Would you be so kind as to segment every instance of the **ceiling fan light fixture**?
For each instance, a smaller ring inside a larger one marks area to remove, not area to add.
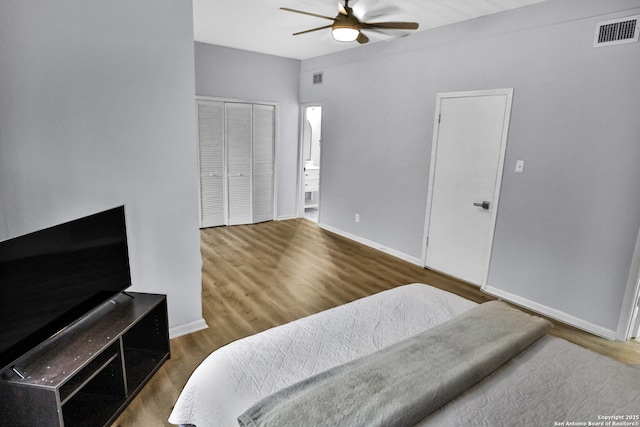
[[[331,24],[304,31],[293,33],[294,36],[331,28],[333,39],[339,42],[351,42],[356,41],[360,44],[365,44],[369,42],[369,38],[360,30],[416,30],[419,25],[417,22],[376,22],[372,23],[366,22],[362,22],[354,15],[353,10],[349,5],[349,0],[343,0],[344,2],[337,16],[331,17],[289,8],[280,8],[283,10],[333,21]]]
[[[334,25],[332,28],[332,35],[335,40],[341,42],[351,42],[355,41],[358,37],[360,33],[359,29],[355,28],[351,26],[340,26]]]

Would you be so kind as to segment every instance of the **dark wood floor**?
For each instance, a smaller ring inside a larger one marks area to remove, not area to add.
[[[212,228],[201,230],[201,248],[203,263],[203,315],[210,328],[171,340],[172,357],[158,372],[113,425],[118,426],[169,426],[167,419],[180,392],[193,370],[211,352],[230,342],[281,324],[387,289],[414,282],[426,283],[452,292],[477,302],[493,299],[478,288],[441,274],[427,270],[389,255],[320,229],[315,223],[304,219],[275,221],[252,225]],[[640,366],[640,342],[618,343],[602,339],[556,322],[552,333],[578,344],[622,361]]]

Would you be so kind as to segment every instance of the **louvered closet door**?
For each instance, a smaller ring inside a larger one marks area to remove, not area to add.
[[[199,150],[200,186],[200,211],[201,227],[209,227],[222,225],[226,223],[225,219],[224,162],[224,104],[220,102],[197,102],[198,138]]]
[[[228,195],[228,224],[232,225],[252,223],[251,171],[252,159],[251,141],[252,137],[252,104],[232,103],[225,103],[226,125]]]
[[[274,199],[274,151],[275,129],[275,107],[267,105],[254,105],[253,151],[253,173],[252,177],[253,185],[253,222],[259,222],[273,220],[274,215],[273,211]]]

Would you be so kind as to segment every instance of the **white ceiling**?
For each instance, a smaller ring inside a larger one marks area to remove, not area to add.
[[[292,33],[332,24],[328,20],[280,10],[281,6],[335,18],[339,8],[339,0],[193,0],[194,28],[194,41],[297,59],[305,59],[359,46],[356,42],[342,43],[333,40],[328,29],[292,37]],[[351,0],[350,5],[359,19],[370,22],[393,21],[407,21],[418,22],[421,31],[541,2],[546,0]],[[371,43],[416,32],[414,31],[386,31],[384,35],[377,32],[365,31]]]

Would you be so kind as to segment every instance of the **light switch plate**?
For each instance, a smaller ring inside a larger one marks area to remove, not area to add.
[[[523,173],[524,167],[524,160],[517,160],[516,163],[515,169],[515,173]]]

